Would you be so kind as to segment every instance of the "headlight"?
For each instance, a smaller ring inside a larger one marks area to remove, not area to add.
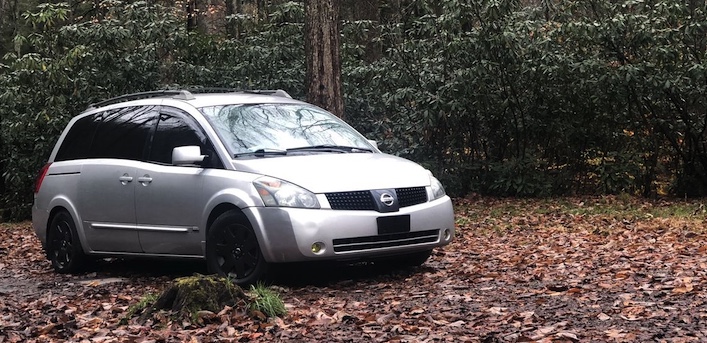
[[[434,176],[430,175],[431,188],[433,197],[431,200],[435,200],[440,198],[446,195],[446,193],[443,186],[440,181],[436,178]]]
[[[269,177],[263,177],[254,181],[253,183],[265,206],[274,207],[280,206],[285,207],[310,208],[321,208],[314,194],[298,186],[292,184],[285,181]]]

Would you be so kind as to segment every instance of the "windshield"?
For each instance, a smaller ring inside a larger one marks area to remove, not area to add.
[[[364,137],[345,123],[331,114],[316,107],[303,104],[236,104],[204,107],[200,109],[220,137],[232,156],[236,157],[250,153],[283,152],[288,150],[301,152],[308,151],[307,147],[344,147],[372,151],[372,147]],[[320,149],[316,152],[324,152]]]

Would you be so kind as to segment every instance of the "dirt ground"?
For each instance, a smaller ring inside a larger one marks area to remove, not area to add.
[[[281,318],[257,320],[238,309],[228,309],[201,323],[175,322],[168,316],[141,323],[134,319],[120,325],[128,310],[148,293],[158,293],[175,277],[205,272],[203,263],[178,261],[112,260],[99,262],[83,275],[55,275],[43,255],[29,223],[0,224],[0,342],[281,342],[707,342],[707,221],[700,203],[681,205],[695,207],[694,215],[654,215],[676,204],[635,200],[622,207],[607,205],[617,199],[508,200],[477,198],[456,200],[457,236],[453,244],[437,251],[421,268],[392,269],[374,265],[301,264],[281,268],[273,286],[285,301],[289,313]],[[587,211],[588,206],[607,206],[611,211]]]

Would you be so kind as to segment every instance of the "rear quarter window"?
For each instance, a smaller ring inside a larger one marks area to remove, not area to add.
[[[71,126],[60,147],[55,158],[56,161],[62,161],[87,158],[89,154],[89,150],[98,124],[95,120],[95,115],[91,115],[80,119]]]

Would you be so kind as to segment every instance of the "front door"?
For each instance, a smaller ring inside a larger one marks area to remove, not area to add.
[[[152,165],[145,163],[139,171],[135,190],[136,204],[136,216],[138,224],[140,242],[145,253],[180,255],[202,255],[200,243],[203,238],[198,226],[203,200],[201,196],[202,173],[204,169],[187,167]]]
[[[175,147],[184,146],[199,146],[204,154],[208,153],[208,140],[199,127],[187,114],[179,110],[163,106],[160,115],[160,119],[152,139],[147,161],[139,170],[136,188],[136,213],[139,230],[139,238],[145,253],[199,256],[203,255],[201,243],[204,239],[205,232],[199,227],[205,202],[202,192],[203,176],[207,166],[176,166],[172,164],[172,152]]]

